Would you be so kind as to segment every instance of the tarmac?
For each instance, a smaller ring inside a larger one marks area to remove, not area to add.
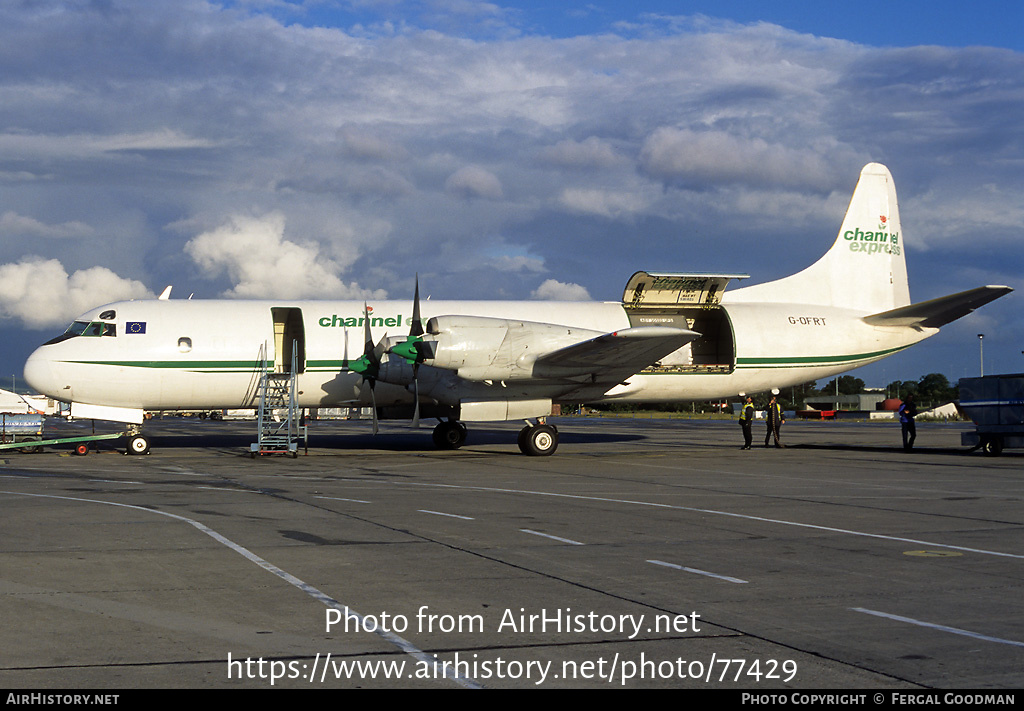
[[[0,453],[0,686],[10,689],[297,688],[722,688],[752,690],[1012,690],[1024,686],[1024,455],[1014,450],[992,458],[959,446],[964,424],[919,424],[916,451],[902,452],[898,423],[789,422],[782,429],[783,449],[762,448],[763,423],[755,423],[755,449],[742,452],[740,427],[725,421],[644,419],[552,418],[562,436],[554,457],[524,457],[516,446],[517,424],[471,425],[467,444],[458,451],[433,450],[429,429],[388,422],[374,438],[367,422],[312,422],[308,454],[249,458],[255,424],[170,418],[150,422],[151,454],[126,457],[123,443],[103,443],[86,457],[54,447],[40,454]]]

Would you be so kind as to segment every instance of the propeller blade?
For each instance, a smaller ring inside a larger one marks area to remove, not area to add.
[[[384,352],[383,341],[375,346],[373,341],[368,308],[364,302],[364,348],[362,356],[350,363],[349,369],[360,374],[372,384],[378,374],[382,356]]]
[[[424,335],[420,307],[420,300],[418,284],[418,272],[415,279],[413,313],[412,322],[409,337],[418,337]]]
[[[422,343],[422,337],[424,333],[420,305],[420,297],[417,272],[415,279],[413,313],[412,322],[407,343],[408,347],[407,362],[410,356],[413,364],[414,410],[412,424],[412,428],[420,428],[420,404],[418,380],[419,363],[423,360],[422,353],[417,346]]]
[[[364,301],[364,356],[370,354],[374,348],[374,344],[372,336],[371,323],[367,304]]]
[[[420,404],[419,395],[418,380],[414,375],[413,385],[414,383],[414,396],[415,400],[414,411],[412,422],[412,428],[419,428],[420,424]],[[414,373],[417,366],[414,365]]]
[[[410,330],[406,339],[394,345],[389,352],[405,359],[407,363],[412,364],[422,363],[425,357],[425,353],[423,349],[423,336],[425,332],[423,327],[421,314],[418,281],[417,273],[415,284],[414,299]]]
[[[370,380],[371,401],[372,413],[372,434],[377,435],[379,430],[377,410],[375,396],[374,392],[375,380]]]
[[[385,349],[386,334],[376,346],[373,341],[368,308],[364,301],[364,347],[363,354],[358,358],[350,362],[348,360],[348,330],[345,331],[345,343],[344,362],[349,371],[360,374],[370,389],[373,424],[373,435],[377,434],[379,429],[375,393],[376,379],[380,369],[381,359]]]

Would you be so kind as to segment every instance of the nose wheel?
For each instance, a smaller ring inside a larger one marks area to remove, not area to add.
[[[128,454],[137,455],[149,454],[150,446],[148,439],[144,436],[140,434],[136,434],[136,435],[129,437],[127,451]]]
[[[557,429],[551,425],[540,423],[535,425],[529,424],[521,430],[518,439],[518,444],[521,451],[528,456],[550,456],[556,451],[559,439]]]

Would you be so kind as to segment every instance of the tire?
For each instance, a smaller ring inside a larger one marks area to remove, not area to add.
[[[28,445],[18,449],[22,453],[37,453],[42,451],[42,446],[38,445]],[[37,437],[29,437],[21,441],[28,443],[37,441],[40,439]]]
[[[519,437],[519,445],[522,452],[529,456],[550,456],[556,451],[559,439],[557,431],[554,427],[547,425],[538,425],[532,427],[528,427],[521,431]]]
[[[983,444],[983,450],[986,455],[991,456],[998,456],[1002,453],[1003,447],[1003,441],[1002,437],[996,436],[986,440]]]
[[[89,451],[89,447],[88,443],[79,443],[75,445],[75,450],[76,455],[82,456],[86,456]]]
[[[137,435],[130,438],[128,444],[128,452],[133,455],[140,455],[149,454],[150,446],[147,438],[141,435]]]
[[[441,422],[433,429],[432,436],[435,446],[440,449],[454,450],[459,448],[465,443],[467,435],[467,429],[463,423],[450,421],[448,422]]]

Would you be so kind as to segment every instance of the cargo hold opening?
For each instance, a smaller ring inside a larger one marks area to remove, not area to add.
[[[624,293],[623,304],[631,326],[664,326],[689,329],[700,333],[701,337],[665,357],[642,372],[663,373],[714,373],[727,374],[733,372],[736,363],[734,333],[728,314],[720,303],[727,284],[732,278],[745,278],[746,275],[688,274],[660,274],[637,272],[630,280]]]

